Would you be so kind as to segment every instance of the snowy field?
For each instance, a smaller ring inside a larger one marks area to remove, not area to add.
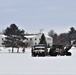
[[[72,54],[72,56],[63,56],[51,57],[45,56],[47,57],[31,57],[31,53],[30,50],[32,49],[28,48],[27,48],[25,53],[22,53],[21,50],[23,49],[20,49],[20,53],[16,53],[16,49],[15,48],[15,53],[9,53],[8,48],[0,48],[0,75],[68,75],[66,74],[71,75],[76,75],[76,48],[73,48],[70,50]]]

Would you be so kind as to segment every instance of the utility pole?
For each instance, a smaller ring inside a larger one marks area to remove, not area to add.
[[[40,29],[40,34],[43,33],[43,29]]]

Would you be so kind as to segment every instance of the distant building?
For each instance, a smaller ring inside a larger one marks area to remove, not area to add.
[[[28,38],[23,41],[28,45],[26,46],[33,46],[39,44],[40,40],[42,34],[40,33],[38,34],[25,34],[25,37]],[[47,35],[45,35],[46,40],[47,44],[47,45],[52,46],[53,42],[53,38]],[[4,41],[6,36],[1,34],[0,34],[0,47],[3,47],[2,42],[3,44],[3,39]]]
[[[42,34],[41,33],[39,34],[28,34],[24,36],[28,39],[25,40],[28,47],[29,46],[33,46],[39,44]],[[47,45],[52,46],[53,42],[53,38],[47,35],[45,35],[46,40],[47,44]]]
[[[0,34],[0,47],[4,47],[3,46],[2,42],[3,44],[3,39],[4,41],[6,36],[2,34]]]

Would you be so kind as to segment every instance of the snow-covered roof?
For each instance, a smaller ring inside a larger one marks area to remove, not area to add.
[[[27,38],[32,38],[36,36],[34,35],[30,35],[32,36],[24,36]]]
[[[0,37],[7,37],[5,35],[1,34],[0,33]]]
[[[25,36],[27,38],[32,38],[37,37],[43,35],[41,34],[37,35],[33,35]],[[46,38],[53,38],[49,36],[45,34],[44,34]]]

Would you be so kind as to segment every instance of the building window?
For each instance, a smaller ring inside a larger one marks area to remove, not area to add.
[[[32,40],[32,38],[29,39]]]
[[[37,40],[37,38],[34,39]]]
[[[3,41],[3,38],[2,39]]]

